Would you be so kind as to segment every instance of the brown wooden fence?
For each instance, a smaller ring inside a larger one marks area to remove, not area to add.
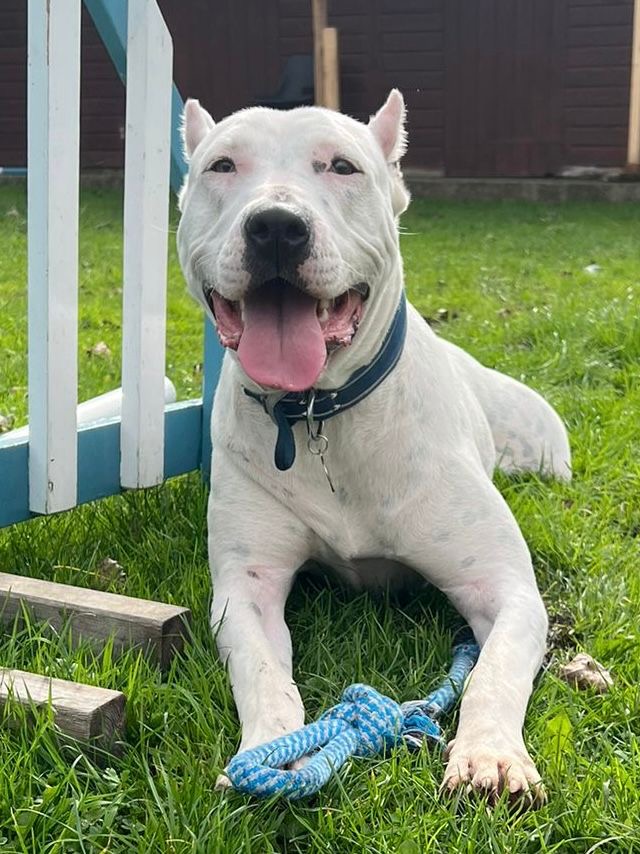
[[[389,88],[396,85],[404,92],[409,108],[410,151],[406,163],[416,167],[445,170],[448,175],[549,175],[568,165],[624,166],[626,150],[633,0],[329,0],[329,24],[339,29],[342,110],[364,120],[382,101]],[[300,0],[158,0],[175,41],[175,79],[183,94],[197,96],[218,118],[275,90],[286,57],[312,51],[310,1]],[[87,14],[83,15],[82,166],[87,167],[119,167],[123,163],[124,94]],[[0,166],[25,164],[26,40],[26,0],[3,0],[0,9]]]

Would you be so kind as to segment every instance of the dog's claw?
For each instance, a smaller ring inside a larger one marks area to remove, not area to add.
[[[448,747],[449,753],[448,764],[440,791],[451,796],[463,790],[467,796],[480,796],[492,806],[496,804],[506,791],[509,804],[517,808],[538,808],[546,802],[546,794],[538,772],[525,750],[470,750],[466,753],[452,744]]]

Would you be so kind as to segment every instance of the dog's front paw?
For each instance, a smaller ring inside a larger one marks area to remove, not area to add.
[[[449,745],[447,751],[448,761],[441,790],[450,794],[463,790],[467,793],[474,793],[485,797],[490,804],[494,805],[504,792],[508,792],[508,802],[529,807],[536,808],[545,803],[546,795],[539,773],[523,745],[513,747],[507,744],[499,746],[479,742],[472,744],[454,739]]]

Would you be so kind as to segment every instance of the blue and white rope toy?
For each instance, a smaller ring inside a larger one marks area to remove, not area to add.
[[[437,719],[452,708],[460,695],[467,677],[477,661],[480,649],[475,642],[466,638],[454,643],[452,664],[447,676],[437,688],[423,700],[410,701],[400,704],[364,684],[353,684],[344,691],[340,703],[323,714],[318,721],[268,743],[236,755],[229,764],[225,772],[236,790],[259,797],[278,795],[295,800],[315,794],[344,763],[350,756],[373,757],[403,743],[415,750],[427,739],[441,745],[445,742]],[[308,762],[298,770],[287,770],[283,767],[308,755]]]

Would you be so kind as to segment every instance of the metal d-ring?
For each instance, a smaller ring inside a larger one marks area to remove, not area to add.
[[[309,432],[307,443],[308,450],[314,455],[321,456],[326,453],[329,445],[327,437],[322,433],[323,423],[319,422],[318,427],[316,432]]]
[[[315,391],[311,390],[308,395],[306,412],[305,412],[308,437],[307,444],[308,449],[311,454],[319,457],[331,491],[335,494],[335,489],[324,458],[329,446],[328,438],[323,433],[323,422],[319,420],[315,428],[313,410],[315,402]]]

